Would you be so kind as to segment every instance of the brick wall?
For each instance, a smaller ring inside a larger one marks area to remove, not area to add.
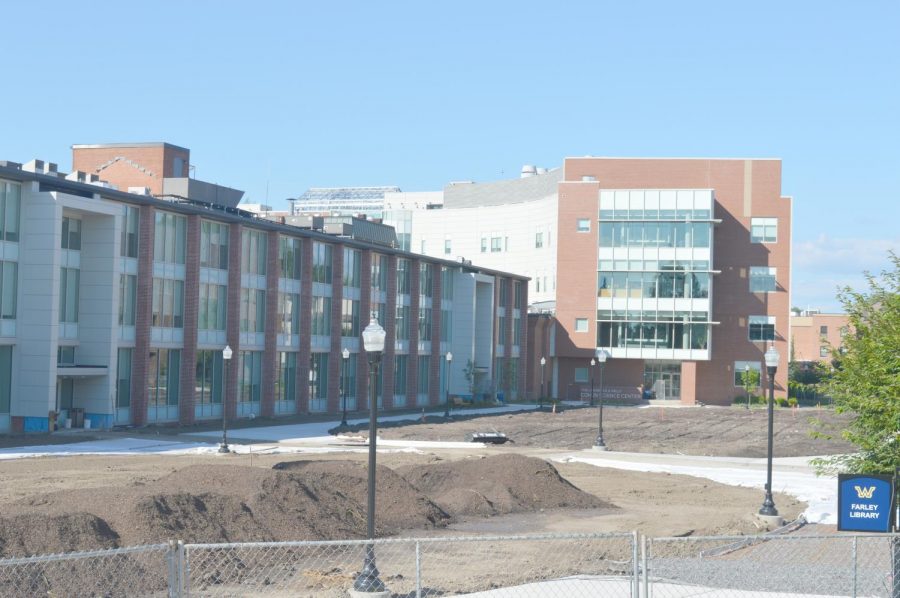
[[[139,212],[139,240],[138,269],[135,312],[135,342],[132,366],[131,395],[131,408],[132,424],[140,426],[147,422],[147,387],[148,363],[150,347],[151,302],[152,296],[154,231],[155,227],[155,209],[149,206],[141,206]]]
[[[229,228],[227,308],[226,329],[227,344],[233,350],[233,357],[227,366],[225,401],[224,409],[227,418],[232,419],[236,417],[236,410],[238,391],[240,356],[240,314],[242,254],[242,225],[231,223]]]
[[[262,372],[261,403],[260,408],[262,417],[272,417],[274,413],[277,352],[277,329],[280,317],[278,310],[278,295],[280,272],[279,247],[279,233],[271,230],[267,235],[266,286],[266,311],[264,324],[265,336],[263,358],[261,366]]]
[[[407,381],[406,394],[407,406],[416,406],[418,383],[418,360],[419,354],[418,347],[419,335],[418,328],[420,304],[420,268],[421,260],[415,259],[410,259],[410,294],[409,353],[407,371]]]
[[[381,323],[386,331],[386,344],[381,366],[383,371],[382,381],[383,405],[385,409],[389,409],[393,404],[394,384],[394,365],[396,330],[397,284],[397,256],[391,255],[386,260],[388,272],[387,277],[387,286],[385,312],[385,322]]]
[[[370,321],[372,305],[372,270],[373,252],[369,250],[361,251],[360,280],[361,289],[360,310],[360,335]],[[369,392],[368,379],[369,374],[367,357],[360,336],[360,350],[355,356],[351,354],[351,359],[356,359],[356,387],[357,409],[360,410],[368,406],[368,396]]]
[[[313,239],[303,238],[302,244],[301,286],[300,299],[301,304],[300,343],[298,355],[296,388],[298,389],[297,413],[309,413],[309,379],[311,348],[312,279],[313,255]]]
[[[443,365],[444,357],[441,352],[441,324],[442,314],[441,310],[442,294],[442,267],[438,265],[432,265],[432,273],[433,287],[432,294],[432,329],[431,352],[432,357],[429,370],[430,379],[435,382],[429,386],[429,405],[436,405],[443,402],[444,389],[440,384],[440,375]]]
[[[332,248],[332,306],[330,344],[330,354],[328,360],[327,410],[331,413],[336,413],[340,411],[340,378],[342,361],[341,348],[341,326],[343,291],[343,245],[335,244]]]
[[[192,424],[195,418],[195,388],[199,301],[199,289],[201,218],[197,215],[192,215],[187,217],[185,257],[185,272],[183,306],[183,345],[181,359],[179,399],[179,423],[184,424]]]

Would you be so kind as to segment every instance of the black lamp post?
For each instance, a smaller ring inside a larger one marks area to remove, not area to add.
[[[595,355],[600,367],[600,382],[599,407],[598,436],[595,443],[594,448],[598,450],[607,450],[603,437],[603,372],[606,360],[609,356],[608,352],[602,349],[596,349]]]
[[[590,406],[594,406],[594,366],[596,365],[596,361],[593,357],[590,362],[591,370],[591,385],[590,402]]]
[[[747,400],[746,409],[749,410],[750,408],[751,398],[750,393],[749,374],[750,368],[749,364],[745,364],[745,369],[744,367],[745,375],[745,390],[747,394]]]
[[[224,454],[231,452],[227,442],[227,421],[226,404],[227,396],[228,374],[228,367],[234,351],[227,344],[221,353],[224,361],[224,378],[222,398],[221,402],[222,412],[222,441],[217,452]]]
[[[344,428],[348,427],[347,416],[347,388],[346,390],[347,381],[346,377],[347,371],[347,366],[350,355],[349,349],[345,347],[342,351],[343,365],[343,371],[341,380],[342,398],[342,420],[340,426]]]
[[[539,398],[539,410],[543,410],[544,386],[544,372],[546,363],[546,359],[542,356],[540,361],[541,367],[541,390]]]
[[[773,448],[773,423],[774,401],[774,380],[780,356],[773,343],[765,354],[765,360],[769,382],[768,419],[768,438],[767,461],[767,479],[765,496],[763,504],[758,513],[764,516],[778,516],[778,512],[775,506],[772,495],[772,470]]]
[[[377,372],[384,348],[386,331],[380,326],[373,313],[369,324],[362,333],[364,349],[368,354],[370,370],[370,388],[369,411],[370,411],[367,498],[367,539],[374,540],[375,536],[375,500],[376,480],[375,476],[376,460],[377,410],[377,398],[376,394]],[[355,579],[354,590],[358,592],[372,592],[385,593],[385,586],[379,577],[379,572],[375,564],[374,543],[370,542],[366,547],[366,551],[363,568]]]
[[[445,377],[446,375],[445,387],[446,385],[445,394],[445,410],[444,417],[449,419],[450,415],[449,385],[450,371],[451,364],[453,357],[452,352],[448,351],[446,355],[446,370]]]

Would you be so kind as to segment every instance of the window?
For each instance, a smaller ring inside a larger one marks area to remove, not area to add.
[[[348,248],[344,248],[343,261],[343,284],[345,287],[360,288],[360,267],[361,255],[360,251]]]
[[[296,396],[296,373],[297,353],[293,352],[278,352],[278,356],[276,362],[275,395],[276,401],[294,401]]]
[[[825,326],[820,326],[820,335],[823,336],[827,336],[828,332],[828,328],[826,324]]]
[[[537,232],[535,235],[535,248],[542,248],[543,246],[543,232]]]
[[[743,378],[742,377],[744,372],[748,370],[755,371],[759,374],[761,371],[761,363],[753,361],[736,361],[734,364],[734,386],[744,388]],[[761,380],[761,377],[757,377],[757,380]]]
[[[17,263],[9,261],[0,261],[0,319],[15,319],[17,308]]]
[[[497,320],[497,333],[498,345],[505,345],[507,340],[507,323],[508,321],[506,316],[500,315]]]
[[[399,258],[397,261],[397,293],[402,295],[404,294],[408,295],[410,292],[410,261],[407,259]]]
[[[452,301],[454,284],[453,271],[445,267],[441,267],[441,295],[443,300],[448,301]]]
[[[301,276],[301,250],[302,244],[300,239],[291,237],[279,236],[279,254],[280,274],[281,278],[299,280]]]
[[[451,239],[447,238],[445,238],[444,245],[444,254],[446,255],[450,255],[452,251],[451,246]]]
[[[311,357],[310,382],[310,411],[325,411],[327,406],[328,376],[328,362],[329,354],[325,353],[313,353]]]
[[[267,252],[266,232],[253,230],[245,229],[242,232],[242,245],[241,249],[242,269],[242,273],[264,276],[266,274]]]
[[[200,264],[202,267],[226,270],[228,269],[228,245],[229,229],[228,225],[204,220],[201,224],[200,259]]]
[[[513,317],[513,336],[512,345],[516,346],[520,346],[521,332],[521,317]]]
[[[151,349],[148,371],[148,406],[153,407],[163,407],[171,405],[178,405],[180,373],[180,350],[174,349]]]
[[[424,308],[420,307],[419,312],[418,328],[419,342],[432,340],[432,308]]]
[[[69,250],[81,250],[81,232],[82,222],[79,218],[63,217],[62,222],[61,248]]]
[[[123,257],[136,258],[138,254],[138,208],[126,205],[124,208],[120,241],[120,255]]]
[[[19,221],[21,188],[19,184],[8,183],[0,181],[0,240],[14,242],[18,242],[19,238]]]
[[[825,358],[829,356],[830,352],[829,353],[829,348],[826,346],[820,346],[820,357]]]
[[[185,247],[186,217],[178,215],[159,211],[155,213],[154,250],[154,262],[185,264]]]
[[[130,407],[130,398],[132,367],[132,361],[133,349],[129,348],[120,348],[118,351],[116,382],[116,406],[119,408],[126,408]],[[1,371],[3,366],[0,366]]]
[[[183,328],[183,281],[170,279],[154,278],[152,288],[151,325],[156,327]]]
[[[508,293],[508,287],[511,282],[508,280],[498,280],[497,285],[499,289],[499,294],[498,307],[505,307],[507,304],[509,296]]]
[[[394,359],[394,395],[398,397],[404,397],[404,401],[407,393],[408,363],[408,355],[396,355]]]
[[[75,268],[60,268],[59,320],[61,323],[78,323],[79,299],[79,287],[80,271]]]
[[[841,328],[840,326],[840,336],[842,339],[848,334],[849,330],[850,329],[846,326],[842,326]]]
[[[259,351],[241,351],[239,354],[238,365],[239,369],[238,394],[238,402],[249,403],[256,403],[260,402],[261,394],[261,373],[262,357],[263,353]]]
[[[195,377],[195,404],[203,405],[222,404],[223,372],[223,358],[221,350],[197,350]]]
[[[775,243],[777,240],[777,218],[751,218],[751,242],[756,243]]]
[[[75,365],[75,346],[59,346],[57,354],[57,365]]]
[[[347,408],[356,408],[355,398],[356,396],[357,355],[353,353],[346,359],[342,359],[343,365],[341,375],[341,385],[340,385],[342,400],[345,395],[347,398]]]
[[[265,330],[265,315],[266,291],[261,289],[253,289],[241,288],[241,294],[240,317],[240,328],[241,332],[257,333],[263,333]]]
[[[514,307],[519,309],[523,309],[523,285],[521,281],[516,281],[513,283],[514,295]]]
[[[300,301],[299,294],[295,293],[279,293],[278,298],[278,312],[279,316],[277,333],[287,335],[298,335],[300,322]]]
[[[120,274],[119,297],[119,305],[118,322],[120,326],[135,326],[136,277],[135,275]]]
[[[749,272],[749,284],[750,292],[772,292],[776,291],[776,268],[764,267],[750,267]]]
[[[452,314],[451,310],[441,309],[441,341],[447,343],[452,342]]]
[[[223,285],[200,283],[199,288],[198,329],[203,330],[215,330],[224,331],[226,323],[227,287]]]
[[[500,252],[502,249],[502,237],[491,237],[491,252]]]
[[[584,218],[578,218],[577,221],[577,229],[576,227],[577,232],[590,232],[590,219]]]
[[[410,318],[410,310],[409,306],[401,305],[397,305],[396,310],[396,336],[397,340],[409,340],[410,324],[409,320]]]
[[[329,336],[331,332],[331,297],[324,297],[314,296],[312,299],[312,323],[311,335]]]
[[[360,326],[359,309],[360,301],[353,299],[342,299],[341,334],[343,337],[356,338],[360,336]]]
[[[420,263],[420,272],[419,283],[420,285],[419,292],[421,296],[429,298],[433,296],[433,274],[434,270],[431,264],[424,263]]]
[[[429,393],[430,381],[430,367],[431,355],[422,355],[418,356],[417,387],[418,394],[422,395],[426,395]]]
[[[313,267],[312,278],[314,283],[332,284],[332,245],[324,243],[313,242]]]
[[[588,332],[588,318],[575,318],[575,332]]]
[[[386,291],[387,287],[387,257],[379,254],[372,254],[371,271],[371,281],[373,290],[378,291]]]
[[[771,316],[749,316],[749,341],[769,341],[775,339],[775,317]]]
[[[574,371],[575,383],[583,383],[588,382],[588,367],[576,367]]]
[[[480,248],[481,253],[486,253],[487,251],[488,241],[486,237],[481,237],[481,241]]]

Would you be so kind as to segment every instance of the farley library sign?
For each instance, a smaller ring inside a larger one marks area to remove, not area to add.
[[[838,531],[889,532],[891,524],[893,488],[893,479],[890,475],[856,474],[839,474],[838,479]]]

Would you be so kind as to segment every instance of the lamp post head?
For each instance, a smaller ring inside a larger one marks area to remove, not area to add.
[[[448,351],[446,355],[446,360],[448,363],[452,362],[453,357],[452,352]]]
[[[779,352],[775,348],[773,343],[765,354],[765,362],[767,367],[772,368],[777,368],[779,362],[780,356]]]
[[[601,365],[605,363],[610,355],[606,350],[602,349],[596,349],[596,358]]]
[[[546,360],[545,357],[542,357],[540,361],[541,366],[544,366],[546,364]]]
[[[386,332],[380,325],[374,315],[362,333],[364,348],[366,352],[373,353],[381,353],[384,349]]]
[[[590,362],[590,364],[592,367],[596,365],[596,362],[594,358],[592,358]]]
[[[342,351],[342,356],[344,360],[349,359],[350,354],[349,349],[345,347]]]
[[[225,360],[229,360],[232,358],[233,352],[230,346],[226,345],[222,352],[223,359]]]
[[[745,372],[749,372],[750,368],[749,364],[745,364],[744,368]]]

